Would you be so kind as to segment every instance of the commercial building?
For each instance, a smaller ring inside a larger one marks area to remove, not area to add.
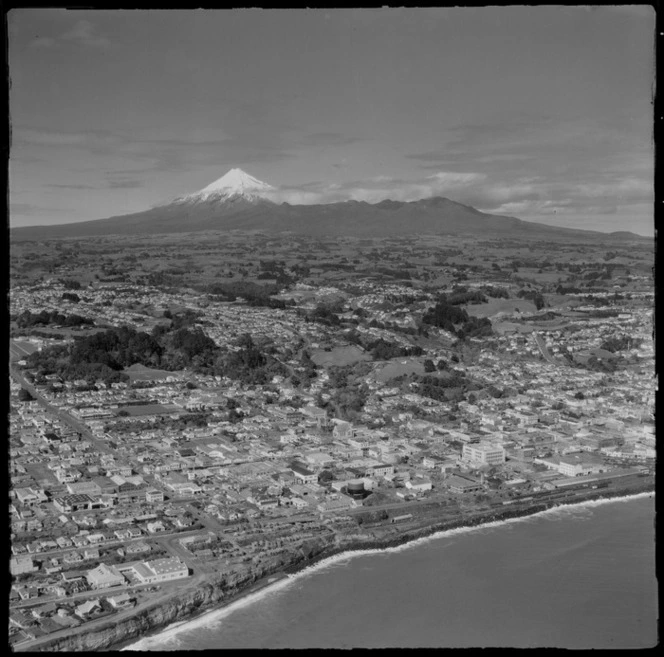
[[[102,563],[95,569],[88,571],[86,578],[89,584],[97,589],[123,585],[125,582],[125,578],[115,566],[108,566]]]
[[[452,493],[464,493],[477,492],[483,490],[483,485],[479,482],[455,475],[451,475],[444,481]]]
[[[131,571],[139,581],[142,584],[156,583],[184,578],[189,576],[189,570],[186,564],[176,557],[152,560],[148,562],[140,562],[132,564]]]
[[[160,503],[164,501],[164,493],[157,489],[149,489],[145,491],[145,498],[148,503]]]
[[[481,466],[486,465],[498,465],[505,462],[505,451],[502,446],[490,443],[464,443],[462,450],[462,459],[473,465]]]
[[[311,483],[317,483],[318,479],[317,474],[306,468],[297,464],[290,465],[290,469],[294,476],[296,481],[306,484]]]
[[[600,473],[610,469],[603,464],[601,460],[590,457],[585,454],[581,455],[577,454],[568,454],[560,458],[558,466],[559,472],[565,476],[573,477],[592,474]]]

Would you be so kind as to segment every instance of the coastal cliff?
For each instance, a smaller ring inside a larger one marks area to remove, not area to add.
[[[376,538],[354,535],[335,538],[333,543],[320,538],[308,542],[305,549],[290,552],[273,561],[269,561],[255,567],[253,574],[228,580],[224,575],[211,576],[209,580],[194,587],[184,589],[127,618],[109,622],[87,632],[83,632],[52,640],[41,645],[37,650],[53,652],[57,651],[66,652],[114,650],[176,622],[189,620],[201,613],[216,607],[223,606],[248,593],[269,584],[268,577],[278,572],[294,573],[339,553],[394,547],[447,530],[474,526],[532,515],[557,505],[550,503],[532,503],[528,506],[524,505],[499,507],[444,523],[431,522],[428,526],[406,530],[397,535]],[[654,490],[652,483],[638,487],[608,492],[587,491],[562,504],[574,504],[600,499],[638,494]]]

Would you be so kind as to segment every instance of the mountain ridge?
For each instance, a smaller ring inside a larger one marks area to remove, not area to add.
[[[67,224],[10,228],[10,240],[19,241],[120,234],[124,235],[178,233],[205,231],[247,230],[272,233],[290,232],[319,237],[375,237],[420,234],[438,234],[542,238],[567,238],[616,240],[621,239],[644,240],[649,238],[624,231],[610,233],[552,226],[523,220],[509,216],[489,214],[439,195],[415,201],[397,201],[386,199],[376,203],[352,200],[327,204],[293,205],[285,202],[276,203],[270,198],[278,189],[240,170],[235,168],[199,191],[179,197],[169,203],[136,213]]]

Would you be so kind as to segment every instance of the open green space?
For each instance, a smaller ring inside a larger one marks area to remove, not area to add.
[[[354,364],[358,362],[372,360],[369,355],[358,347],[354,346],[333,347],[329,352],[322,349],[313,350],[311,358],[316,365],[321,366],[341,366]]]
[[[123,406],[119,407],[118,412],[125,411],[132,417],[168,414],[183,411],[180,407],[170,404],[166,405],[160,404],[144,404],[146,405],[128,406]]]
[[[179,372],[173,372],[165,370],[155,369],[144,366],[140,364],[134,364],[129,367],[124,369],[124,373],[128,374],[131,382],[137,381],[156,380],[163,380],[170,376],[176,376],[180,374]]]
[[[477,304],[470,304],[464,307],[469,316],[478,317],[490,317],[499,313],[514,313],[517,309],[523,314],[530,314],[536,312],[535,304],[528,300],[524,299],[509,299],[499,298],[495,299],[491,298],[487,303]]]

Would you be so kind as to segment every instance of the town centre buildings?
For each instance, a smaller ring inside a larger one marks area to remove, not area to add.
[[[91,586],[98,588],[107,588],[126,584],[128,578],[138,584],[148,584],[173,580],[188,577],[189,571],[185,563],[176,557],[156,559],[146,562],[136,562],[119,566],[108,566],[102,563],[96,568],[88,572],[86,577]]]

